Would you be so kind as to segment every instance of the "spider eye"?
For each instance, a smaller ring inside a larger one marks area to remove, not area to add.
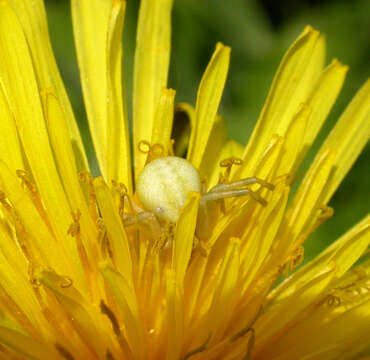
[[[186,160],[182,158],[172,156],[157,159],[149,163],[143,170],[139,176],[136,185],[136,191],[139,199],[146,210],[155,213],[160,219],[169,221],[176,222],[185,203],[189,192],[201,192],[201,186],[200,177],[196,168]]]

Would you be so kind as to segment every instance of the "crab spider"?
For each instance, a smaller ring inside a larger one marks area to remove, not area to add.
[[[252,177],[228,183],[221,183],[213,187],[207,192],[202,192],[202,186],[199,173],[197,169],[185,159],[174,156],[168,156],[154,160],[145,166],[137,180],[136,193],[144,209],[136,216],[135,220],[126,216],[123,223],[127,226],[142,222],[148,223],[152,231],[158,233],[161,223],[165,222],[176,223],[185,204],[189,192],[197,192],[201,193],[196,233],[199,237],[203,237],[210,233],[211,227],[211,213],[217,200],[249,195],[262,205],[266,205],[266,201],[257,193],[245,187],[254,184],[258,184],[270,190],[274,189],[273,185],[256,177]],[[203,224],[201,229],[199,224]]]

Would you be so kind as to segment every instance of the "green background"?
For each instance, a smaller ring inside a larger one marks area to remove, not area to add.
[[[298,1],[214,0],[175,0],[173,12],[172,50],[169,86],[177,90],[176,101],[195,103],[196,91],[202,74],[218,40],[232,47],[231,65],[220,112],[227,121],[229,137],[245,145],[255,124],[268,92],[274,74],[284,53],[306,24],[310,24],[326,35],[327,43],[327,64],[335,57],[350,67],[344,87],[316,142],[299,172],[303,174],[318,148],[354,94],[369,76],[370,32],[368,17],[370,10],[370,2],[366,0],[340,1],[324,1],[302,0]],[[317,230],[306,243],[306,261],[324,248],[368,213],[370,164],[369,157],[370,151],[368,146],[357,161],[329,204],[336,210],[334,216]],[[93,167],[95,162],[82,99],[70,15],[69,0],[45,0],[48,16],[50,33],[56,57],[76,115]],[[139,0],[128,0],[124,32],[126,92],[131,103],[132,75],[136,23]]]

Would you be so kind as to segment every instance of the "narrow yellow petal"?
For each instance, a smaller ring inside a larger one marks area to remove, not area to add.
[[[200,194],[196,193],[192,193],[189,197],[188,200],[181,213],[176,228],[176,232],[174,240],[172,262],[172,267],[176,276],[175,282],[182,288],[185,275],[193,247],[194,234],[197,221],[197,216],[199,204]]]
[[[362,150],[368,142],[370,135],[370,80],[368,80],[357,93],[340,118],[323,145],[318,155],[319,156],[328,149],[335,149],[336,155],[333,173],[325,190],[325,194],[322,201],[327,203],[337,188],[344,177],[350,169]]]
[[[220,116],[216,116],[216,120],[211,131],[210,138],[213,141],[209,141],[204,152],[199,169],[198,169],[201,176],[208,180],[210,177],[213,170],[219,166],[220,159],[221,153],[226,142],[227,130],[226,125],[226,121]],[[210,183],[207,183],[208,188]]]
[[[49,37],[44,4],[42,0],[27,1],[23,0],[7,0],[17,17],[25,35],[34,67],[35,73],[40,91],[51,88],[55,89],[56,94],[65,112],[69,131],[76,157],[79,159],[78,166],[78,171],[87,169],[87,159],[84,148],[75,118],[62,80],[56,63]]]
[[[84,213],[88,213],[87,205],[81,189],[80,182],[78,178],[78,172],[71,142],[68,131],[65,115],[58,100],[55,95],[51,91],[45,94],[45,101],[46,113],[45,115],[47,128],[50,141],[55,156],[59,174],[60,174],[72,209],[75,211],[79,209]]]
[[[254,176],[251,171],[273,134],[284,136],[285,132],[297,111],[300,104],[305,101],[323,66],[323,59],[325,52],[325,47],[323,38],[319,36],[318,32],[310,27],[306,27],[302,33],[289,49],[285,55],[274,78],[271,89],[257,124],[250,140],[245,150],[243,159],[245,160],[242,173],[246,176]]]
[[[135,56],[134,77],[133,110],[133,115],[135,171],[135,177],[139,174],[143,167],[146,159],[145,154],[140,153],[138,149],[138,145],[140,141],[150,141],[153,131],[153,125],[162,89],[166,87],[167,82],[170,53],[171,23],[171,12],[173,0],[143,0],[140,5]]]
[[[282,184],[280,184],[274,191],[271,198],[256,227],[256,232],[251,236],[247,231],[248,239],[244,239],[246,244],[242,252],[242,260],[243,276],[245,276],[243,283],[244,289],[251,282],[265,260],[272,246],[284,215],[289,193],[289,187]]]
[[[45,343],[40,343],[36,341],[30,337],[26,335],[21,332],[2,325],[0,321],[0,339],[1,343],[5,345],[14,351],[17,356],[21,356],[24,358],[35,360],[50,360],[50,358],[57,360],[63,360],[62,356],[52,347],[49,345],[45,345]]]
[[[66,278],[51,271],[41,270],[36,275],[36,279],[49,290],[51,291],[63,308],[73,319],[73,323],[77,332],[83,332],[85,335],[83,339],[88,347],[94,355],[99,357],[104,358],[106,351],[107,345],[111,343],[110,337],[104,325],[106,324],[103,320],[103,315],[99,313],[99,309],[88,302],[83,297],[77,290],[69,279],[68,281],[68,286],[62,284],[66,283]],[[100,339],[100,341],[96,341],[96,339]]]
[[[215,288],[211,305],[206,315],[204,322],[204,326],[201,334],[197,340],[202,344],[211,335],[211,341],[218,341],[225,327],[226,323],[229,318],[232,306],[235,306],[234,300],[235,290],[239,274],[240,258],[240,240],[236,238],[229,239],[229,245],[226,251],[222,265],[217,276],[217,283]],[[230,312],[224,310],[229,308]]]
[[[324,69],[316,83],[312,89],[306,103],[310,107],[312,111],[310,115],[307,127],[303,137],[303,147],[295,164],[295,168],[297,168],[303,159],[313,142],[321,128],[337,97],[342,87],[348,70],[348,66],[341,64],[338,60],[333,60],[331,64]]]
[[[128,122],[125,103],[123,101],[122,70],[122,33],[124,20],[125,8],[126,3],[122,0],[116,0],[113,3],[109,19],[107,35],[107,51],[106,55],[107,67],[106,71],[107,77],[107,128],[107,165],[108,169],[107,179],[124,183],[130,193],[132,190],[132,180],[131,161]]]
[[[282,242],[278,245],[283,249],[288,242],[293,249],[297,244],[306,238],[301,238],[305,233],[305,231],[309,231],[311,225],[315,222],[317,217],[320,216],[320,208],[323,204],[320,200],[328,180],[329,175],[333,168],[333,166],[335,155],[332,151],[328,150],[321,154],[320,161],[318,161],[311,167],[294,197],[286,213],[285,218],[284,226],[282,229]]]
[[[45,207],[50,215],[50,220],[54,230],[60,238],[64,237],[70,222],[70,217],[66,215],[70,213],[68,202],[57,172],[50,146],[41,104],[38,85],[36,80],[32,62],[28,49],[28,45],[16,16],[11,9],[7,1],[0,1],[0,50],[2,54],[0,58],[0,73],[11,110],[14,115],[19,134],[34,178]]]
[[[15,173],[17,169],[23,169],[24,167],[20,143],[13,115],[10,109],[8,101],[0,80],[0,119],[1,117],[0,126],[0,133],[3,134],[2,139],[0,142],[0,149],[1,159],[6,162],[10,169]]]
[[[112,252],[114,257],[113,261],[118,271],[125,275],[126,280],[130,286],[133,286],[132,281],[132,263],[128,239],[117,210],[115,209],[114,202],[112,198],[111,192],[101,177],[94,180],[94,186],[96,193],[97,202],[105,225],[112,249]]]
[[[296,161],[298,155],[303,147],[303,140],[307,126],[308,119],[311,113],[311,109],[307,104],[302,104],[302,105],[294,116],[286,131],[285,139],[282,150],[283,152],[276,174],[276,176],[284,175],[288,174],[291,175],[291,170]]]
[[[19,271],[19,267],[13,266],[12,261],[14,259],[10,259],[11,253],[4,253],[3,249],[5,248],[3,243],[5,239],[0,232],[0,238],[2,242],[0,256],[0,305],[2,309],[10,308],[9,303],[14,303],[18,310],[16,316],[13,315],[17,322],[22,325],[23,329],[34,336],[38,336],[43,332],[43,328],[46,324],[40,312],[41,308],[35,295],[32,285],[28,276],[27,269],[23,272]],[[20,256],[19,252],[17,255]]]
[[[112,293],[117,301],[121,317],[122,317],[124,325],[127,331],[126,333],[136,359],[140,360],[146,358],[145,353],[145,345],[144,330],[142,327],[142,320],[140,316],[135,294],[132,287],[128,284],[124,277],[108,265],[103,263],[100,266],[101,272]]]
[[[230,48],[220,43],[218,43],[201,81],[198,91],[196,104],[194,128],[192,130],[187,158],[195,167],[199,167],[201,163],[213,126],[216,120],[216,116],[225,84],[230,60]]]
[[[131,188],[131,180],[129,147],[127,119],[122,100],[122,74],[121,70],[122,56],[121,36],[123,27],[124,1],[72,0],[72,17],[83,92],[91,132],[101,171],[105,179],[110,180],[123,181],[127,187]]]
[[[370,243],[370,215],[369,215],[350,230],[313,260],[293,274],[285,281],[276,288],[269,296],[270,299],[277,302],[288,296],[293,295],[302,282],[305,282],[312,278],[331,262],[336,264],[335,280],[339,278],[349,270],[366,250]]]
[[[177,275],[171,268],[166,275],[166,282],[167,286],[166,290],[167,308],[168,335],[167,360],[174,360],[179,359],[183,339],[184,327],[183,323],[184,321],[183,307],[181,295],[181,291],[180,284],[176,282]]]
[[[175,90],[171,89],[163,88],[159,100],[155,117],[153,125],[153,132],[149,141],[152,145],[159,144],[163,146],[164,154],[166,156],[169,152],[171,137],[172,127],[174,112],[174,106]]]
[[[71,273],[77,268],[71,266],[68,261],[74,256],[67,256],[63,250],[68,248],[71,254],[76,253],[75,247],[72,239],[66,238],[64,243],[58,243],[45,222],[40,215],[31,199],[19,183],[19,181],[10,171],[4,162],[0,160],[0,184],[1,188],[4,192],[14,208],[15,208],[25,230],[32,240],[29,244],[32,251],[31,255],[37,264],[41,265],[50,266],[58,270],[65,268]]]
[[[261,316],[255,326],[256,333],[256,337],[263,348],[269,349],[269,342],[273,342],[275,339],[284,334],[285,328],[291,320],[294,323],[296,316],[309,305],[325,290],[332,279],[335,272],[335,267],[333,262],[324,268],[312,278],[309,279],[305,282],[301,282],[292,296],[286,298],[277,303],[272,307],[268,309],[265,314]]]

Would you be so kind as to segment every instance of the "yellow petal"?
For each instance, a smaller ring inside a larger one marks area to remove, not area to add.
[[[292,120],[287,129],[283,146],[283,152],[276,174],[276,176],[284,175],[289,174],[291,177],[291,171],[299,153],[303,147],[303,140],[306,129],[309,116],[311,112],[311,108],[307,104],[302,104],[296,114],[294,115]]]
[[[3,85],[0,78],[0,119],[1,117],[0,126],[0,133],[3,134],[2,139],[0,142],[0,149],[1,159],[6,162],[6,163],[14,174],[18,169],[23,169],[24,167],[18,134],[17,131],[13,115],[10,109],[6,95],[2,86]]]
[[[124,183],[130,193],[132,190],[132,177],[131,164],[130,145],[128,123],[126,108],[123,99],[122,78],[122,33],[125,10],[125,2],[122,0],[116,0],[113,3],[109,19],[107,35],[107,67],[106,71],[107,77],[107,128],[107,164],[108,170],[107,179]]]
[[[131,287],[122,275],[117,272],[107,264],[103,263],[100,266],[101,272],[112,293],[117,301],[120,313],[121,316],[126,329],[126,333],[136,359],[145,359],[145,345],[144,330],[142,327],[142,320],[141,320],[136,299],[136,295]]]
[[[340,278],[355,263],[368,247],[370,242],[370,216],[368,216],[356,225],[313,260],[293,274],[273,291],[269,296],[274,302],[283,299],[288,296],[293,295],[302,282],[305,282],[312,278],[330,263],[336,263],[336,268],[335,279]]]
[[[112,249],[113,257],[114,255],[113,261],[118,271],[123,274],[128,284],[132,286],[132,264],[130,251],[127,236],[122,224],[122,222],[114,205],[110,190],[101,177],[94,180],[94,186],[98,205],[105,225]]]
[[[307,99],[307,104],[311,109],[312,111],[309,118],[308,125],[304,133],[303,140],[303,147],[295,164],[295,168],[298,167],[319,132],[339,93],[343,85],[348,68],[348,67],[342,64],[338,60],[333,60],[331,64],[326,67],[322,72],[320,76]]]
[[[224,87],[228,70],[230,57],[230,48],[220,43],[218,43],[201,81],[198,91],[195,114],[195,124],[192,130],[187,158],[197,168],[200,166],[213,126],[216,120],[216,116]]]
[[[266,208],[260,216],[261,218],[256,226],[255,232],[252,236],[248,231],[244,231],[248,237],[247,239],[243,239],[246,243],[242,252],[242,269],[244,278],[243,283],[244,289],[251,282],[265,260],[272,246],[281,223],[284,214],[290,188],[280,183],[276,190],[275,188]]]
[[[185,275],[193,247],[194,234],[197,221],[197,216],[199,204],[200,194],[196,193],[192,193],[189,197],[181,213],[177,223],[175,236],[174,240],[172,262],[172,267],[176,276],[175,282],[182,288]]]
[[[167,308],[168,335],[167,360],[174,360],[179,359],[183,338],[184,329],[183,324],[183,307],[181,295],[181,289],[180,284],[176,282],[177,275],[171,268],[166,275],[166,282],[167,286],[166,290]]]
[[[318,155],[319,156],[328,149],[335,149],[336,153],[334,164],[334,170],[330,178],[323,197],[323,203],[327,203],[337,188],[344,177],[350,169],[369,139],[370,135],[370,80],[368,80],[357,93],[340,118],[323,145]]]
[[[212,302],[210,308],[205,316],[203,329],[201,329],[201,333],[197,340],[201,345],[205,342],[210,335],[211,337],[210,342],[215,341],[217,342],[223,334],[223,330],[224,330],[230,317],[232,308],[235,304],[234,302],[235,290],[239,274],[240,258],[240,240],[232,237],[229,241],[229,245],[226,251],[222,265],[217,275],[217,281],[213,296]],[[225,311],[225,309],[229,309],[229,311]]]
[[[122,100],[121,68],[122,58],[121,38],[124,12],[124,1],[72,0],[72,17],[83,92],[91,132],[100,168],[105,179],[110,180],[123,181],[127,187],[131,188],[131,178],[127,120]]]
[[[174,106],[175,90],[171,89],[164,88],[162,91],[161,96],[158,103],[157,110],[153,126],[153,132],[149,141],[152,144],[158,144],[162,145],[164,150],[164,154],[167,155],[169,151],[171,139],[172,125],[174,113]]]
[[[146,159],[145,154],[138,152],[138,143],[143,140],[150,142],[153,130],[153,125],[162,89],[166,87],[168,72],[170,53],[171,21],[171,12],[173,0],[159,0],[155,1],[147,0],[143,0],[140,5],[136,45],[134,75],[133,112],[134,144],[135,170],[135,177],[139,174],[143,167]]]
[[[29,52],[27,43],[17,19],[7,1],[0,1],[0,50],[2,54],[0,58],[0,73],[11,110],[14,115],[22,144],[44,205],[50,216],[50,221],[59,238],[64,238],[70,222],[70,211],[66,196],[58,175],[50,146],[39,95],[39,90]]]
[[[216,120],[211,131],[210,138],[213,141],[209,141],[206,147],[199,169],[198,169],[201,176],[208,180],[207,185],[209,188],[209,179],[214,169],[218,167],[220,161],[219,158],[226,141],[227,131],[226,125],[226,121],[220,116],[216,116]]]
[[[56,94],[65,112],[70,136],[71,137],[75,154],[79,158],[78,167],[78,171],[87,169],[87,159],[81,138],[75,118],[55,60],[49,37],[44,4],[42,0],[29,1],[19,0],[7,0],[17,17],[25,35],[34,67],[35,74],[39,87],[41,91],[51,88],[55,89]]]
[[[70,275],[75,269],[78,274],[78,263],[74,264],[77,266],[72,267],[69,261],[74,258],[73,254],[77,256],[74,240],[66,237],[63,242],[57,242],[44,220],[40,215],[32,200],[21,186],[18,180],[9,170],[5,163],[0,160],[0,186],[15,209],[24,229],[29,236],[29,244],[31,251],[31,255],[37,264],[54,267],[58,271],[65,268]],[[65,250],[67,249],[70,251],[67,257]]]
[[[66,282],[66,278],[58,275],[52,271],[42,270],[35,275],[37,280],[49,290],[55,296],[62,307],[69,315],[72,319],[77,332],[85,334],[82,338],[93,355],[104,358],[108,345],[112,343],[110,335],[107,331],[106,324],[103,320],[102,314],[92,304],[85,300],[83,296],[79,293],[72,283],[68,279],[68,286],[62,285]],[[100,341],[95,341],[95,339],[100,339]]]
[[[14,351],[17,356],[21,356],[24,358],[35,360],[50,360],[50,358],[57,360],[62,360],[63,358],[54,348],[49,345],[45,345],[45,343],[40,343],[28,336],[19,331],[10,328],[6,326],[3,326],[0,322],[0,339],[1,343],[5,345]]]
[[[286,330],[285,326],[290,327],[289,323],[295,321],[295,317],[304,309],[314,301],[327,287],[333,277],[335,268],[333,262],[324,268],[313,277],[309,279],[305,282],[301,282],[292,296],[286,298],[276,303],[273,307],[265,309],[265,314],[262,315],[255,325],[256,337],[261,345],[262,349],[269,349],[270,343],[283,334]]]
[[[300,104],[305,101],[323,66],[323,60],[325,53],[325,46],[323,38],[319,37],[319,33],[310,27],[306,27],[302,33],[289,49],[285,55],[274,78],[271,89],[257,124],[250,140],[245,150],[244,155],[243,176],[254,176],[251,172],[273,134],[277,134],[283,136]]]
[[[319,161],[315,162],[314,166],[311,167],[294,197],[286,213],[284,223],[281,230],[281,240],[278,245],[280,249],[279,251],[276,250],[276,256],[279,257],[278,252],[287,250],[287,246],[294,248],[306,238],[302,237],[310,228],[320,215],[320,207],[322,206],[321,197],[327,183],[330,172],[332,171],[335,154],[328,149],[327,151],[322,153]]]

